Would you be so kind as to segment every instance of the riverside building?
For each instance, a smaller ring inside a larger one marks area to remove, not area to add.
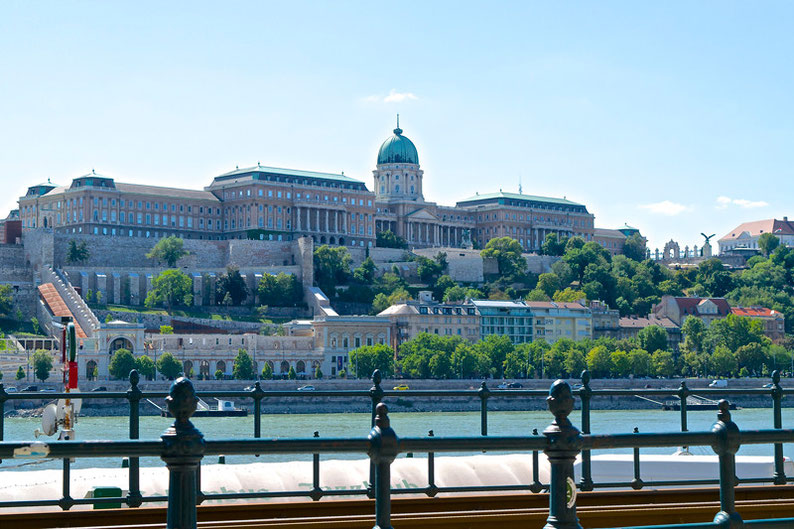
[[[527,252],[538,250],[548,234],[583,237],[587,241],[594,240],[594,217],[584,205],[566,199],[502,192],[479,194],[446,206],[425,200],[423,189],[424,172],[420,167],[417,148],[397,125],[392,135],[383,142],[377,154],[372,191],[361,181],[339,174],[269,167],[261,165],[235,169],[215,177],[203,190],[153,186],[119,182],[114,178],[92,171],[61,186],[48,182],[29,187],[25,195],[19,198],[19,216],[23,233],[40,229],[108,237],[138,237],[159,238],[173,235],[188,239],[231,239],[292,240],[300,236],[310,236],[318,244],[364,247],[374,247],[377,233],[388,230],[404,238],[411,247],[457,247],[484,246],[491,238],[509,236],[517,240]]]

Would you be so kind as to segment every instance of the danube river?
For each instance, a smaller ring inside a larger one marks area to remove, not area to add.
[[[262,438],[307,438],[317,430],[322,438],[365,437],[370,429],[370,414],[351,413],[347,414],[332,414],[262,415]],[[431,428],[436,436],[478,436],[480,431],[480,415],[476,412],[434,412],[430,413],[391,413],[391,424],[399,437],[425,436]],[[653,410],[610,410],[591,412],[591,430],[595,433],[629,433],[636,426],[642,432],[680,431],[680,412]],[[551,422],[551,415],[545,411],[524,412],[489,412],[488,417],[488,430],[490,435],[531,435],[533,427],[541,431]],[[80,440],[119,440],[128,438],[129,419],[125,417],[83,417],[78,420],[77,435]],[[208,439],[253,438],[253,416],[236,418],[194,418],[193,422]],[[40,426],[40,418],[7,417],[5,421],[4,437],[6,441],[25,441],[34,439],[33,431]],[[741,429],[764,429],[772,427],[772,409],[742,409],[731,412],[733,419]],[[171,423],[171,419],[148,416],[140,418],[140,439],[157,439]],[[717,411],[698,411],[687,414],[689,431],[709,430],[716,419]],[[72,468],[105,467],[119,467],[120,461],[116,459],[105,458],[101,459],[77,459]],[[248,461],[284,461],[288,459],[310,459],[306,456],[264,456],[256,459],[251,456],[226,457],[227,463],[244,463]],[[772,455],[772,447],[765,445],[743,446],[739,455]],[[783,428],[794,428],[794,408],[783,408]],[[32,469],[60,468],[60,462],[48,461],[25,467]],[[145,466],[162,466],[163,462],[155,458],[145,458],[141,464]],[[698,454],[714,454],[709,447],[692,447],[691,452]],[[16,467],[20,461],[2,461],[0,470]],[[794,459],[794,444],[784,446],[785,456]],[[645,449],[643,453],[671,453],[670,449]],[[571,417],[575,425],[580,426],[580,414],[576,410]],[[334,458],[354,457],[360,459],[362,455],[339,455]],[[217,459],[208,456],[204,462],[215,463]],[[39,437],[43,441],[49,438]]]

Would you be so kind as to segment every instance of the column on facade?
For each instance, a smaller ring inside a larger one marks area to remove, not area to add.
[[[320,209],[315,209],[316,218],[315,219],[315,231],[321,231],[320,213]]]
[[[331,231],[330,228],[329,217],[330,219],[329,211],[327,208],[325,211],[325,232],[329,232]]]
[[[298,208],[296,208],[296,227],[297,231],[301,231],[302,227],[301,224],[301,210],[298,206]]]
[[[334,232],[339,233],[339,211],[337,210],[335,211],[334,212]]]

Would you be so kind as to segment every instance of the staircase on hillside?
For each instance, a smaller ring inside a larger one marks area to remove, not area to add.
[[[87,337],[91,337],[100,326],[100,322],[96,316],[72,286],[65,275],[61,270],[56,270],[49,267],[43,269],[42,274],[42,282],[48,282],[53,284],[58,293],[66,304],[69,310],[74,316],[78,323],[85,333]]]

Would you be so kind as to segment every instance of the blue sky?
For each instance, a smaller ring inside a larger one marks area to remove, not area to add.
[[[625,222],[640,228],[655,248],[673,237],[683,245],[702,244],[701,231],[721,236],[741,222],[784,215],[793,216],[792,53],[794,4],[783,2],[519,2],[515,3],[415,2],[217,2],[21,2],[0,2],[0,216],[5,214],[29,185],[46,179],[62,184],[93,169],[122,181],[201,188],[220,172],[252,164],[337,172],[363,180],[370,186],[378,145],[391,134],[398,111],[405,134],[416,143],[425,176],[425,198],[449,205],[476,192],[517,189],[520,178],[525,193],[569,198],[586,204],[600,227],[616,227]]]

